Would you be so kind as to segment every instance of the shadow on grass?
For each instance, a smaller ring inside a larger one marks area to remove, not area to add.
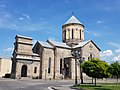
[[[96,90],[111,90],[113,89],[101,88],[96,87],[96,88],[93,89]]]
[[[80,85],[82,86],[79,85],[70,87],[71,89],[76,90],[113,90],[111,89],[110,89],[103,87],[100,85],[94,86],[96,85],[91,84],[93,85]]]

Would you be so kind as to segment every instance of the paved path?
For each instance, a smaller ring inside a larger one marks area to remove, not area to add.
[[[34,80],[36,79],[32,80],[26,80],[22,79],[24,80],[20,79],[22,80],[14,79],[0,79],[0,90],[55,90],[55,89],[58,90],[81,90],[79,89],[73,89],[70,87],[74,85],[74,80],[45,80],[47,81],[38,79]],[[103,79],[99,79],[98,78],[97,83],[115,83],[118,81],[115,79],[110,79],[104,80],[106,79],[101,80]],[[91,83],[91,80],[84,80],[85,83]],[[79,84],[79,79],[78,82]],[[119,82],[120,84],[120,79]],[[53,87],[54,89],[52,89]]]
[[[73,80],[46,80],[48,81],[42,80],[24,80],[10,79],[0,79],[0,90],[53,90],[48,87],[54,87],[55,89],[62,90],[70,90],[70,87],[68,86],[72,86],[74,84]]]

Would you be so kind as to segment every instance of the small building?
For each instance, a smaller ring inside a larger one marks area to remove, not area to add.
[[[74,50],[78,50],[80,53],[79,57],[84,57],[85,60],[89,60],[92,58],[100,58],[100,50],[96,44],[91,40],[84,40],[84,26],[74,15],[70,17],[62,27],[62,41],[64,42],[60,42],[47,39],[45,42],[38,40],[32,48],[32,39],[33,38],[19,35],[16,35],[15,39],[13,56],[12,61],[12,67],[11,78],[17,78],[26,77],[33,78],[48,79],[71,79],[75,79],[75,71],[76,73],[75,67],[77,67],[77,77],[80,78],[80,61],[79,63],[80,58],[77,59],[77,65],[75,62],[75,58],[72,56],[71,51]],[[85,75],[84,73],[84,77],[88,77]]]
[[[6,73],[7,74],[10,74],[11,72],[12,63],[11,58],[0,57],[0,77],[4,77]]]
[[[16,40],[14,44],[15,47],[14,48],[13,56],[12,61],[12,65],[11,78],[18,78],[20,79],[22,77],[37,78],[38,78],[38,77],[40,73],[40,58],[38,54],[32,52],[32,39],[31,37],[27,37],[18,35],[17,34],[15,38]]]

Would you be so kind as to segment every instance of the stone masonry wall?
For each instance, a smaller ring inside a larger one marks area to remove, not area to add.
[[[83,47],[82,52],[83,57],[85,57],[85,60],[88,60],[88,56],[89,57],[91,53],[94,54],[94,58],[100,58],[100,51],[99,51],[97,47],[96,49],[96,46],[91,42],[88,43],[88,44]],[[91,47],[93,48],[90,48]]]
[[[21,70],[23,65],[26,65],[27,67],[27,77],[32,78],[34,78],[39,77],[40,73],[40,62],[31,61],[19,60],[18,61],[16,67],[16,78],[20,79],[21,77]],[[37,71],[38,72],[34,73],[34,68],[37,67]]]
[[[48,48],[44,48],[43,50],[42,61],[42,65],[41,63],[42,67],[42,73],[41,71],[42,75],[42,79],[46,79],[44,78],[49,79],[53,79],[54,73],[54,53],[53,49]],[[51,58],[51,64],[50,73],[48,73],[48,66],[49,58]]]

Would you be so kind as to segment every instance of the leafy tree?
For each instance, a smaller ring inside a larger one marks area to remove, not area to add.
[[[95,87],[96,85],[96,78],[106,78],[110,76],[111,75],[109,71],[110,64],[109,66],[108,63],[105,62],[100,60],[101,59],[94,59],[94,58],[90,60],[83,63],[82,66],[83,72],[87,74],[85,75],[88,75],[90,77],[95,78]]]
[[[118,82],[118,78],[120,78],[120,63],[118,61],[114,61],[116,62],[111,63],[111,72],[112,76],[117,78],[117,82]]]

